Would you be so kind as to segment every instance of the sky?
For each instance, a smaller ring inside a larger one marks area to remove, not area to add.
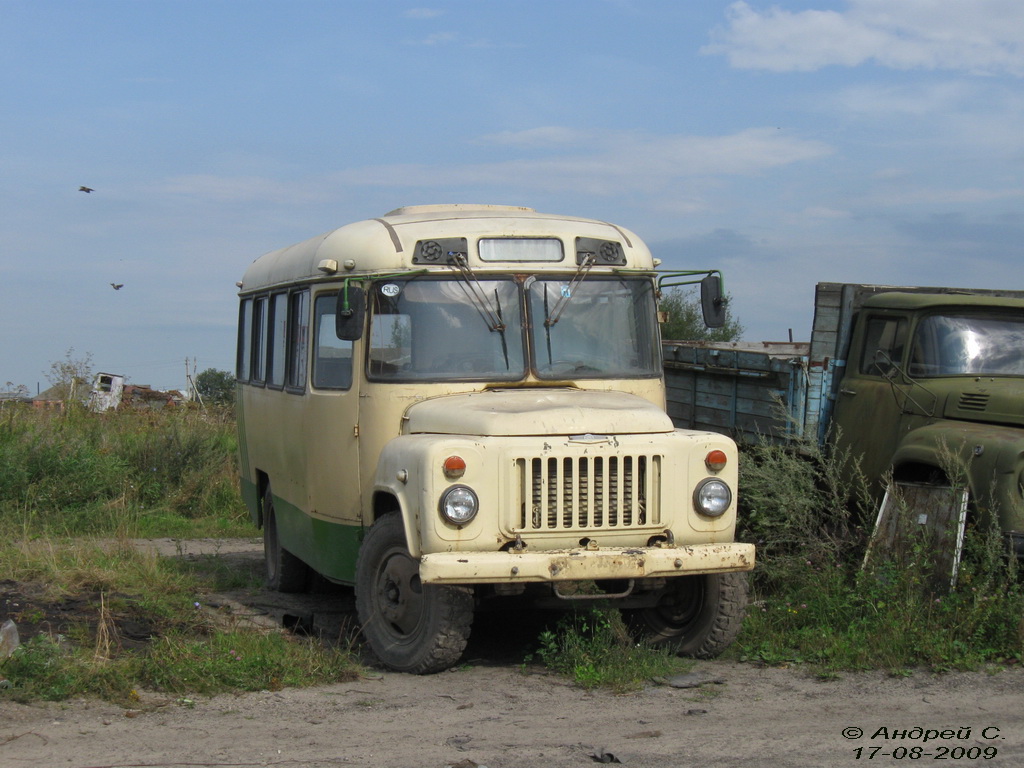
[[[817,281],[1024,289],[1024,3],[1019,0],[688,0],[0,0],[0,381],[46,390],[52,362],[89,358],[93,368],[161,388],[184,388],[187,370],[233,370],[238,279],[258,255],[405,205],[455,202],[524,205],[541,211],[610,221],[636,231],[668,269],[720,269],[745,340],[808,340]]]

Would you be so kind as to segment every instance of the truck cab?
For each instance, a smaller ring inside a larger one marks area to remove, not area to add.
[[[878,485],[889,469],[897,482],[966,485],[974,506],[993,515],[1018,554],[1024,554],[1024,350],[1024,299],[951,293],[911,293],[894,290],[865,298],[856,320],[844,374],[837,383],[832,431],[838,450],[860,458],[860,471]]]

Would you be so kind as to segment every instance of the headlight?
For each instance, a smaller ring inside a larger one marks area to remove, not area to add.
[[[711,477],[701,482],[695,490],[693,498],[695,509],[704,516],[717,517],[723,514],[730,506],[732,499],[732,494],[728,485],[722,481]]]
[[[478,499],[473,490],[466,486],[457,485],[449,488],[441,496],[439,507],[440,512],[445,519],[453,524],[460,525],[470,522],[478,512]]]

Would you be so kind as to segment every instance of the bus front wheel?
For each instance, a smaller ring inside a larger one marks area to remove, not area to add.
[[[356,564],[356,605],[363,635],[371,649],[384,666],[397,671],[418,674],[429,674],[450,668],[460,659],[469,638],[473,612],[473,596],[470,588],[429,585],[420,581],[418,563],[408,553],[402,520],[398,513],[390,513],[377,520],[364,537]]]
[[[299,558],[282,547],[279,538],[275,508],[270,486],[268,485],[264,494],[263,509],[263,534],[266,586],[272,590],[285,593],[292,593],[305,591],[310,573],[309,567]]]
[[[657,604],[653,607],[628,611],[625,617],[634,634],[652,645],[670,648],[678,654],[700,658],[711,658],[719,655],[735,640],[745,615],[749,589],[748,574],[744,572],[694,575],[672,578]]]

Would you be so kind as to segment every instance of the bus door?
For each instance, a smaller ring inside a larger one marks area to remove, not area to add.
[[[349,559],[339,554],[350,551],[354,555],[361,518],[359,499],[359,463],[358,446],[359,378],[354,369],[356,342],[338,339],[335,329],[337,295],[337,291],[314,294],[312,311],[310,377],[305,398],[307,407],[303,410],[298,444],[306,454],[307,511],[311,518],[312,552],[311,565],[320,572],[340,578],[337,562]]]

